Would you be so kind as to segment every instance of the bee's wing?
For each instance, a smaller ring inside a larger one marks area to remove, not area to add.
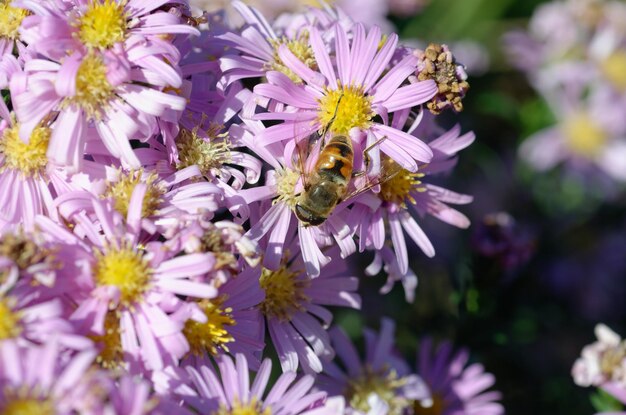
[[[312,157],[315,153],[319,151],[321,141],[318,133],[311,134],[304,123],[300,122],[294,122],[294,150],[291,154],[291,162],[293,166],[300,174],[302,179],[302,183],[305,189],[308,189],[307,177],[313,168],[313,164],[317,157]]]
[[[402,171],[402,167],[396,163],[383,163],[381,167],[381,172],[373,182],[369,182],[362,187],[354,190],[344,197],[342,201],[346,201],[361,194],[385,183],[392,179]]]

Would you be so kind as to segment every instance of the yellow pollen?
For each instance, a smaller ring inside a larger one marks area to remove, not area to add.
[[[46,127],[38,127],[33,130],[28,144],[23,142],[19,136],[19,125],[17,123],[12,127],[6,129],[0,138],[0,155],[4,155],[4,162],[2,167],[0,167],[0,171],[8,168],[20,171],[24,177],[31,177],[35,175],[44,172],[48,160],[46,154],[51,134],[51,130]]]
[[[352,127],[357,127],[363,129],[368,128],[371,120],[375,114],[371,107],[371,98],[365,95],[361,87],[349,86],[340,86],[338,90],[327,89],[324,96],[319,101],[318,114],[318,118],[322,126],[322,132],[330,131],[331,133],[347,135]]]
[[[249,402],[243,403],[237,398],[234,399],[231,405],[231,408],[227,408],[226,406],[222,405],[218,410],[211,413],[210,415],[272,415],[271,407],[262,408],[262,404],[254,397]]]
[[[27,10],[11,6],[12,0],[0,0],[0,38],[7,38],[15,41],[19,36],[19,32],[18,30],[24,18],[31,13]]]
[[[265,292],[265,300],[260,304],[260,308],[263,314],[268,317],[274,317],[284,321],[289,321],[293,313],[303,309],[302,303],[310,301],[303,291],[308,285],[308,281],[297,278],[301,273],[292,271],[288,269],[287,264],[283,263],[279,269],[274,271],[263,268],[260,280],[260,286]]]
[[[133,170],[126,173],[120,172],[118,180],[114,182],[109,183],[103,195],[104,198],[112,198],[114,202],[114,208],[124,216],[127,215],[133,191],[139,183],[146,183],[147,189],[142,202],[142,209],[141,214],[143,218],[150,217],[156,213],[162,202],[162,197],[167,190],[159,183],[155,183],[159,180],[156,173],[151,173],[144,178],[143,170]]]
[[[385,170],[391,172],[399,171],[381,184],[381,190],[378,196],[384,201],[400,205],[402,207],[406,207],[406,200],[413,204],[417,203],[413,197],[410,192],[423,192],[427,190],[424,186],[420,186],[421,182],[419,179],[425,176],[423,173],[413,173],[405,169],[402,169],[399,165],[389,158],[385,158],[383,165]]]
[[[418,400],[413,403],[413,415],[443,415],[447,409],[446,404],[443,398],[438,394],[432,394],[431,398],[433,402],[430,407],[423,407]]]
[[[101,335],[96,335],[88,336],[102,349],[96,358],[96,362],[102,367],[110,370],[115,369],[120,367],[124,360],[123,348],[121,342],[121,333],[119,317],[115,311],[108,311],[105,317],[104,326],[104,333]]]
[[[11,297],[0,297],[0,340],[4,340],[18,337],[22,330],[21,325],[21,312],[12,310],[14,309],[16,301]]]
[[[305,32],[295,39],[287,39],[286,37],[276,40],[269,40],[274,48],[274,60],[266,65],[266,70],[272,70],[281,72],[290,78],[294,83],[299,84],[303,82],[301,78],[282,62],[278,54],[279,47],[284,44],[298,59],[308,67],[314,70],[317,70],[317,65],[313,51],[309,44],[309,38],[308,33]]]
[[[280,202],[285,203],[292,208],[294,207],[298,199],[295,193],[295,188],[297,183],[300,178],[300,174],[298,172],[288,169],[281,170],[276,170],[276,185],[278,197],[273,202],[274,204]]]
[[[126,1],[106,0],[91,0],[86,11],[75,24],[78,28],[78,36],[81,42],[89,48],[108,49],[116,43],[125,41],[127,27],[127,15],[125,11],[125,7]]]
[[[203,175],[208,176],[219,176],[221,173],[220,169],[224,164],[232,161],[230,150],[230,144],[225,134],[218,134],[222,126],[213,126],[208,133],[209,139],[205,139],[199,136],[197,128],[192,131],[183,128],[178,136],[176,145],[178,150],[179,161],[176,168],[181,169],[194,165],[198,166]]]
[[[600,369],[601,373],[605,375],[609,379],[613,380],[616,375],[622,370],[622,363],[626,357],[626,340],[621,342],[616,346],[609,349],[603,352],[600,359]]]
[[[79,67],[76,76],[76,94],[72,97],[68,98],[68,103],[73,103],[82,108],[90,119],[97,120],[102,116],[103,110],[114,96],[113,88],[109,82],[107,76],[107,68],[102,58],[94,54],[89,54],[84,58]]]
[[[589,115],[585,114],[576,114],[564,123],[563,130],[567,144],[571,151],[581,156],[589,158],[598,154],[603,147],[607,139],[606,135],[602,129],[595,123]]]
[[[8,403],[0,404],[0,413],[4,415],[54,415],[56,412],[52,403],[48,400],[41,401],[33,398],[19,398],[15,399],[9,399]]]
[[[622,51],[618,51],[609,56],[601,65],[601,69],[608,80],[618,89],[622,91],[626,90],[626,52]]]
[[[199,356],[203,355],[205,351],[213,355],[217,355],[219,349],[228,352],[229,350],[227,344],[234,341],[233,337],[228,331],[228,327],[236,325],[236,321],[232,317],[232,309],[228,307],[223,309],[222,304],[227,298],[223,296],[218,298],[210,300],[205,299],[198,302],[200,308],[207,318],[207,322],[201,323],[192,320],[188,320],[183,329],[183,333],[188,341],[192,353]]]
[[[141,252],[138,252],[135,248],[127,247],[116,248],[110,247],[103,252],[96,254],[96,264],[94,270],[95,279],[97,284],[101,286],[116,286],[120,291],[120,302],[124,307],[128,307],[141,300],[141,297],[148,287],[151,277],[151,270],[147,261]]]
[[[370,395],[375,394],[389,406],[389,415],[402,415],[411,402],[406,398],[401,397],[396,391],[406,384],[406,379],[398,377],[395,371],[380,370],[376,371],[368,367],[363,372],[359,377],[350,380],[344,395],[349,402],[351,407],[366,413],[371,409],[367,399]]]

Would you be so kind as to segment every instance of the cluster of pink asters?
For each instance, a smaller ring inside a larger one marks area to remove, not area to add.
[[[569,172],[588,177],[607,178],[614,183],[624,183],[626,178],[626,120],[622,111],[626,103],[626,5],[623,1],[571,0],[547,2],[536,9],[527,30],[508,33],[505,39],[505,46],[514,66],[524,72],[533,86],[545,101],[554,118],[553,125],[539,131],[526,139],[520,148],[520,157],[537,170],[544,171],[564,163],[569,167]]]
[[[396,36],[351,20],[345,12],[326,6],[269,22],[254,8],[233,2],[245,25],[233,28],[221,13],[193,13],[184,1],[109,0],[0,0],[0,343],[0,414],[93,414],[195,413],[220,414],[502,414],[497,392],[484,392],[495,382],[479,365],[466,366],[467,352],[452,354],[447,343],[433,355],[429,342],[423,346],[416,369],[406,365],[393,346],[393,323],[384,319],[380,336],[368,331],[365,361],[357,359],[354,347],[338,329],[328,330],[334,318],[330,307],[361,308],[358,272],[349,269],[346,258],[356,252],[373,251],[376,257],[366,273],[387,275],[386,293],[400,280],[410,301],[418,280],[409,266],[408,250],[413,242],[429,257],[436,251],[419,224],[428,215],[461,228],[469,226],[468,218],[450,206],[469,203],[472,198],[429,183],[430,176],[451,171],[458,152],[473,142],[474,134],[438,128],[435,116],[448,108],[458,112],[468,86],[465,72],[444,44],[417,50],[402,46]],[[329,176],[342,183],[342,190],[315,223],[302,221],[302,205],[313,206]],[[271,363],[263,355],[276,353],[283,374],[269,386]],[[344,144],[332,152],[328,142],[341,138]]]

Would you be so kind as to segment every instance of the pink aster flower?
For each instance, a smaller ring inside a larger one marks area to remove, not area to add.
[[[88,205],[82,196],[75,200],[70,192],[56,201],[66,221],[74,224],[73,233],[44,217],[37,218],[37,225],[64,243],[75,247],[76,262],[81,271],[75,278],[81,289],[71,293],[77,307],[70,317],[84,332],[92,336],[101,347],[98,363],[106,367],[122,366],[135,370],[163,368],[164,362],[174,363],[190,350],[182,331],[185,323],[189,318],[204,320],[194,300],[216,298],[217,289],[201,280],[202,276],[212,270],[216,260],[211,254],[199,254],[181,255],[165,248],[161,242],[139,243],[141,224],[141,198],[132,198],[126,220],[107,202],[93,198]]]
[[[101,386],[94,372],[89,369],[97,353],[93,348],[68,357],[56,342],[52,341],[43,346],[31,347],[19,346],[12,342],[1,342],[0,347],[0,412],[5,413],[22,413],[26,411],[43,414],[48,413],[66,414],[73,413],[92,413],[102,404]]]
[[[295,371],[300,365],[306,373],[322,372],[323,362],[333,359],[334,351],[326,329],[332,321],[332,315],[324,306],[339,306],[359,309],[361,304],[360,296],[356,292],[358,285],[358,277],[349,276],[346,262],[339,259],[338,250],[333,250],[329,254],[336,259],[317,277],[313,278],[306,273],[297,242],[293,241],[288,247],[286,255],[277,270],[263,269],[260,279],[260,284],[265,293],[265,298],[259,306],[265,317],[271,339],[280,360],[283,371]]]
[[[13,1],[9,0],[7,1],[3,1],[0,5],[0,58],[4,55],[12,53],[16,44],[21,50],[24,46],[22,42],[21,42],[19,30],[23,20],[28,16],[29,11],[13,5]]]
[[[424,411],[428,413],[435,413],[443,415],[477,414],[492,415],[504,415],[504,407],[496,401],[501,400],[501,393],[494,391],[487,391],[495,382],[495,377],[491,374],[484,371],[484,367],[477,362],[466,367],[470,355],[465,348],[453,353],[452,345],[448,342],[443,342],[433,354],[431,339],[426,339],[421,341],[417,364],[417,371],[431,390],[432,406]]]
[[[414,405],[428,405],[431,401],[428,389],[420,377],[411,373],[410,368],[403,358],[397,355],[394,344],[395,324],[391,319],[382,319],[380,333],[368,329],[364,330],[365,340],[365,359],[361,360],[355,346],[340,328],[334,327],[331,331],[333,342],[339,359],[324,364],[324,370],[317,378],[317,386],[332,396],[344,396],[347,407],[344,413],[355,415],[377,413],[381,406],[386,406],[390,414],[402,414]]]
[[[142,165],[131,145],[131,140],[147,141],[157,133],[157,117],[177,118],[186,105],[185,98],[165,91],[166,87],[180,88],[182,81],[179,74],[170,67],[173,73],[150,71],[135,67],[124,52],[115,46],[112,50],[82,52],[78,50],[58,62],[41,59],[32,59],[26,63],[24,75],[13,77],[13,82],[22,86],[20,92],[11,95],[20,126],[20,137],[25,141],[43,119],[58,113],[56,120],[57,126],[51,133],[47,157],[59,165],[66,165],[78,168],[82,162],[88,136],[98,137],[111,155],[121,160],[125,166],[137,168]]]
[[[417,82],[402,86],[417,69],[417,57],[409,54],[391,66],[391,62],[397,50],[398,38],[395,34],[390,35],[379,49],[382,40],[379,28],[374,27],[368,33],[361,24],[355,24],[350,43],[347,31],[336,24],[334,32],[334,52],[332,59],[320,32],[314,27],[310,29],[308,42],[313,52],[313,57],[319,69],[312,69],[294,54],[287,45],[282,45],[276,50],[283,63],[302,80],[304,84],[296,84],[282,72],[270,71],[265,74],[268,83],[258,84],[254,89],[255,94],[289,106],[285,112],[272,112],[259,114],[254,117],[261,120],[280,120],[285,122],[270,127],[256,136],[261,146],[288,140],[299,140],[323,132],[346,135],[354,128],[368,134],[368,141],[378,143],[377,147],[403,167],[413,172],[417,170],[417,161],[428,163],[432,157],[432,151],[425,143],[400,129],[380,123],[377,119],[388,120],[390,114],[400,111],[407,111],[431,99],[437,91],[436,84],[431,80]]]
[[[591,344],[584,347],[582,351],[581,357],[577,359],[572,369],[572,375],[576,384],[580,386],[605,386],[621,388],[626,391],[626,340],[622,340],[620,336],[604,324],[598,324],[595,328],[595,334],[598,340]]]
[[[277,415],[289,415],[306,414],[329,415],[337,413],[329,411],[308,412],[318,406],[322,406],[326,394],[322,392],[311,392],[314,381],[312,376],[306,375],[296,381],[297,376],[295,372],[290,371],[282,374],[270,389],[266,392],[272,365],[269,359],[264,360],[252,383],[244,355],[238,354],[234,362],[230,357],[226,356],[221,357],[218,362],[219,374],[209,366],[202,366],[198,368],[187,367],[188,376],[186,384],[177,387],[174,392],[177,397],[183,401],[185,407],[203,413],[220,413],[221,411],[229,413],[269,413]]]
[[[462,228],[469,227],[469,220],[461,213],[446,204],[464,204],[472,202],[472,196],[460,194],[432,184],[422,183],[423,178],[429,175],[448,171],[455,165],[457,152],[471,144],[474,139],[474,133],[460,134],[460,127],[456,126],[429,143],[434,155],[431,163],[420,165],[416,174],[401,168],[391,159],[383,157],[382,174],[390,179],[382,181],[379,193],[370,193],[360,200],[362,205],[353,209],[354,216],[358,222],[357,232],[360,242],[360,249],[370,248],[381,250],[386,240],[386,229],[389,229],[390,237],[396,255],[399,274],[405,276],[408,272],[408,253],[404,233],[406,232],[428,257],[435,255],[434,247],[415,219],[414,214],[421,216],[431,215],[444,222]]]

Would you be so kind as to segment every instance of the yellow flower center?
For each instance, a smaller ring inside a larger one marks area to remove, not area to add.
[[[29,143],[24,143],[19,136],[19,125],[15,124],[12,128],[7,128],[0,139],[0,153],[4,155],[4,164],[0,169],[0,171],[7,168],[17,170],[21,172],[23,176],[31,177],[44,171],[48,161],[46,155],[51,134],[51,130],[46,127],[38,127],[34,129],[30,137]]]
[[[281,72],[290,78],[293,82],[298,84],[302,83],[301,78],[282,62],[278,54],[278,50],[281,45],[286,45],[289,50],[303,63],[308,67],[317,71],[317,64],[315,60],[314,53],[309,44],[308,33],[304,33],[297,38],[293,39],[288,39],[285,37],[275,40],[269,40],[274,48],[274,60],[265,66],[267,70],[272,70]]]
[[[420,186],[421,182],[419,179],[425,176],[423,173],[414,173],[402,168],[390,158],[385,158],[383,162],[383,169],[390,174],[390,178],[381,184],[381,189],[379,196],[382,200],[402,206],[406,208],[406,199],[415,205],[415,200],[411,195],[412,191],[421,192],[427,191],[424,186]]]
[[[96,335],[88,336],[102,349],[96,358],[96,362],[105,369],[118,369],[124,360],[123,348],[121,342],[121,334],[119,317],[115,311],[108,311],[105,317],[104,326],[104,333],[101,335]]]
[[[436,394],[432,394],[431,398],[433,402],[430,407],[423,407],[418,400],[413,403],[413,415],[443,415],[445,410],[447,409],[444,399],[440,395]]]
[[[308,285],[308,281],[296,278],[301,274],[290,270],[285,263],[278,270],[274,271],[263,268],[260,280],[260,286],[265,292],[265,300],[260,304],[260,308],[263,314],[268,317],[274,317],[286,321],[290,320],[292,314],[303,309],[302,303],[310,301],[303,291]]]
[[[143,182],[148,186],[142,202],[142,209],[141,213],[142,217],[146,218],[155,214],[162,202],[162,197],[166,190],[158,182],[158,177],[155,172],[150,174],[144,179],[143,170],[133,170],[126,173],[121,172],[117,181],[109,183],[103,195],[106,198],[112,198],[114,202],[114,208],[124,216],[127,215],[132,195],[135,188],[138,184]]]
[[[78,37],[83,44],[90,48],[107,49],[116,43],[125,41],[127,27],[127,15],[125,11],[125,7],[126,1],[106,0],[92,0],[89,5],[86,12],[79,19],[76,25],[78,28]]]
[[[96,263],[94,272],[96,283],[101,286],[116,286],[120,291],[120,302],[123,306],[127,307],[134,303],[138,302],[143,294],[148,288],[151,276],[151,270],[147,261],[144,257],[142,253],[133,248],[129,247],[114,248],[110,247],[103,252],[96,254]]]
[[[114,96],[113,88],[109,82],[107,76],[107,68],[102,58],[94,54],[89,54],[83,60],[80,65],[76,75],[76,92],[75,96],[69,98],[68,101],[77,105],[83,109],[89,118],[97,120],[101,117],[103,109]]]
[[[613,380],[615,375],[617,375],[622,369],[622,363],[626,357],[626,341],[621,341],[618,345],[603,352],[600,361],[600,369],[603,374],[609,379]]]
[[[213,412],[211,415],[272,415],[271,407],[262,408],[262,404],[254,397],[248,403],[244,403],[240,402],[238,398],[235,398],[230,409],[225,406],[221,406],[218,410]]]
[[[198,302],[199,306],[207,318],[207,322],[201,323],[192,320],[188,320],[183,329],[183,333],[187,339],[190,345],[191,353],[200,356],[206,351],[213,355],[217,355],[219,349],[229,352],[227,344],[234,341],[233,337],[228,331],[228,327],[237,324],[232,317],[232,308],[223,308],[222,305],[226,298],[222,296],[216,299],[209,300],[205,299]]]
[[[318,118],[322,126],[322,131],[329,131],[335,134],[348,134],[351,128],[356,127],[363,129],[368,128],[371,120],[375,114],[371,107],[371,98],[365,95],[361,87],[351,86],[340,86],[338,90],[327,89],[325,94],[319,101]]]
[[[273,203],[278,203],[280,202],[285,203],[292,208],[294,207],[298,199],[295,193],[295,188],[297,183],[300,178],[300,174],[293,170],[286,169],[282,170],[276,170],[276,185],[278,198],[274,199]]]
[[[208,137],[216,140],[205,140],[197,134],[197,130],[191,131],[183,128],[178,137],[176,145],[179,153],[179,161],[176,168],[182,169],[194,165],[198,166],[203,175],[208,176],[212,175],[219,176],[222,165],[232,161],[229,142],[225,139],[221,141],[221,138],[225,138],[225,134],[218,134],[222,126],[215,126],[213,132],[209,130]]]
[[[18,311],[14,311],[15,301],[10,297],[0,297],[0,340],[15,338],[19,336],[22,330],[21,325],[21,313]]]
[[[601,65],[604,74],[609,81],[618,89],[622,91],[626,90],[626,52],[622,51],[618,51],[609,56]]]
[[[18,398],[13,400],[10,399],[4,406],[0,406],[0,412],[4,415],[54,415],[56,412],[52,403],[48,400],[43,400],[43,401],[32,398]]]
[[[603,130],[586,114],[578,114],[566,121],[563,128],[567,144],[571,151],[581,156],[587,157],[591,157],[599,153],[606,141],[607,137]]]
[[[12,0],[0,0],[0,38],[7,38],[13,40],[17,39],[20,35],[18,30],[24,18],[31,13],[27,10],[11,6]]]
[[[366,413],[371,409],[368,400],[371,394],[375,394],[389,406],[389,415],[401,415],[410,404],[409,400],[398,395],[397,390],[406,384],[406,379],[398,377],[395,371],[380,370],[376,371],[370,368],[366,368],[362,374],[358,377],[349,381],[347,389],[344,395],[349,402],[351,407]]]

